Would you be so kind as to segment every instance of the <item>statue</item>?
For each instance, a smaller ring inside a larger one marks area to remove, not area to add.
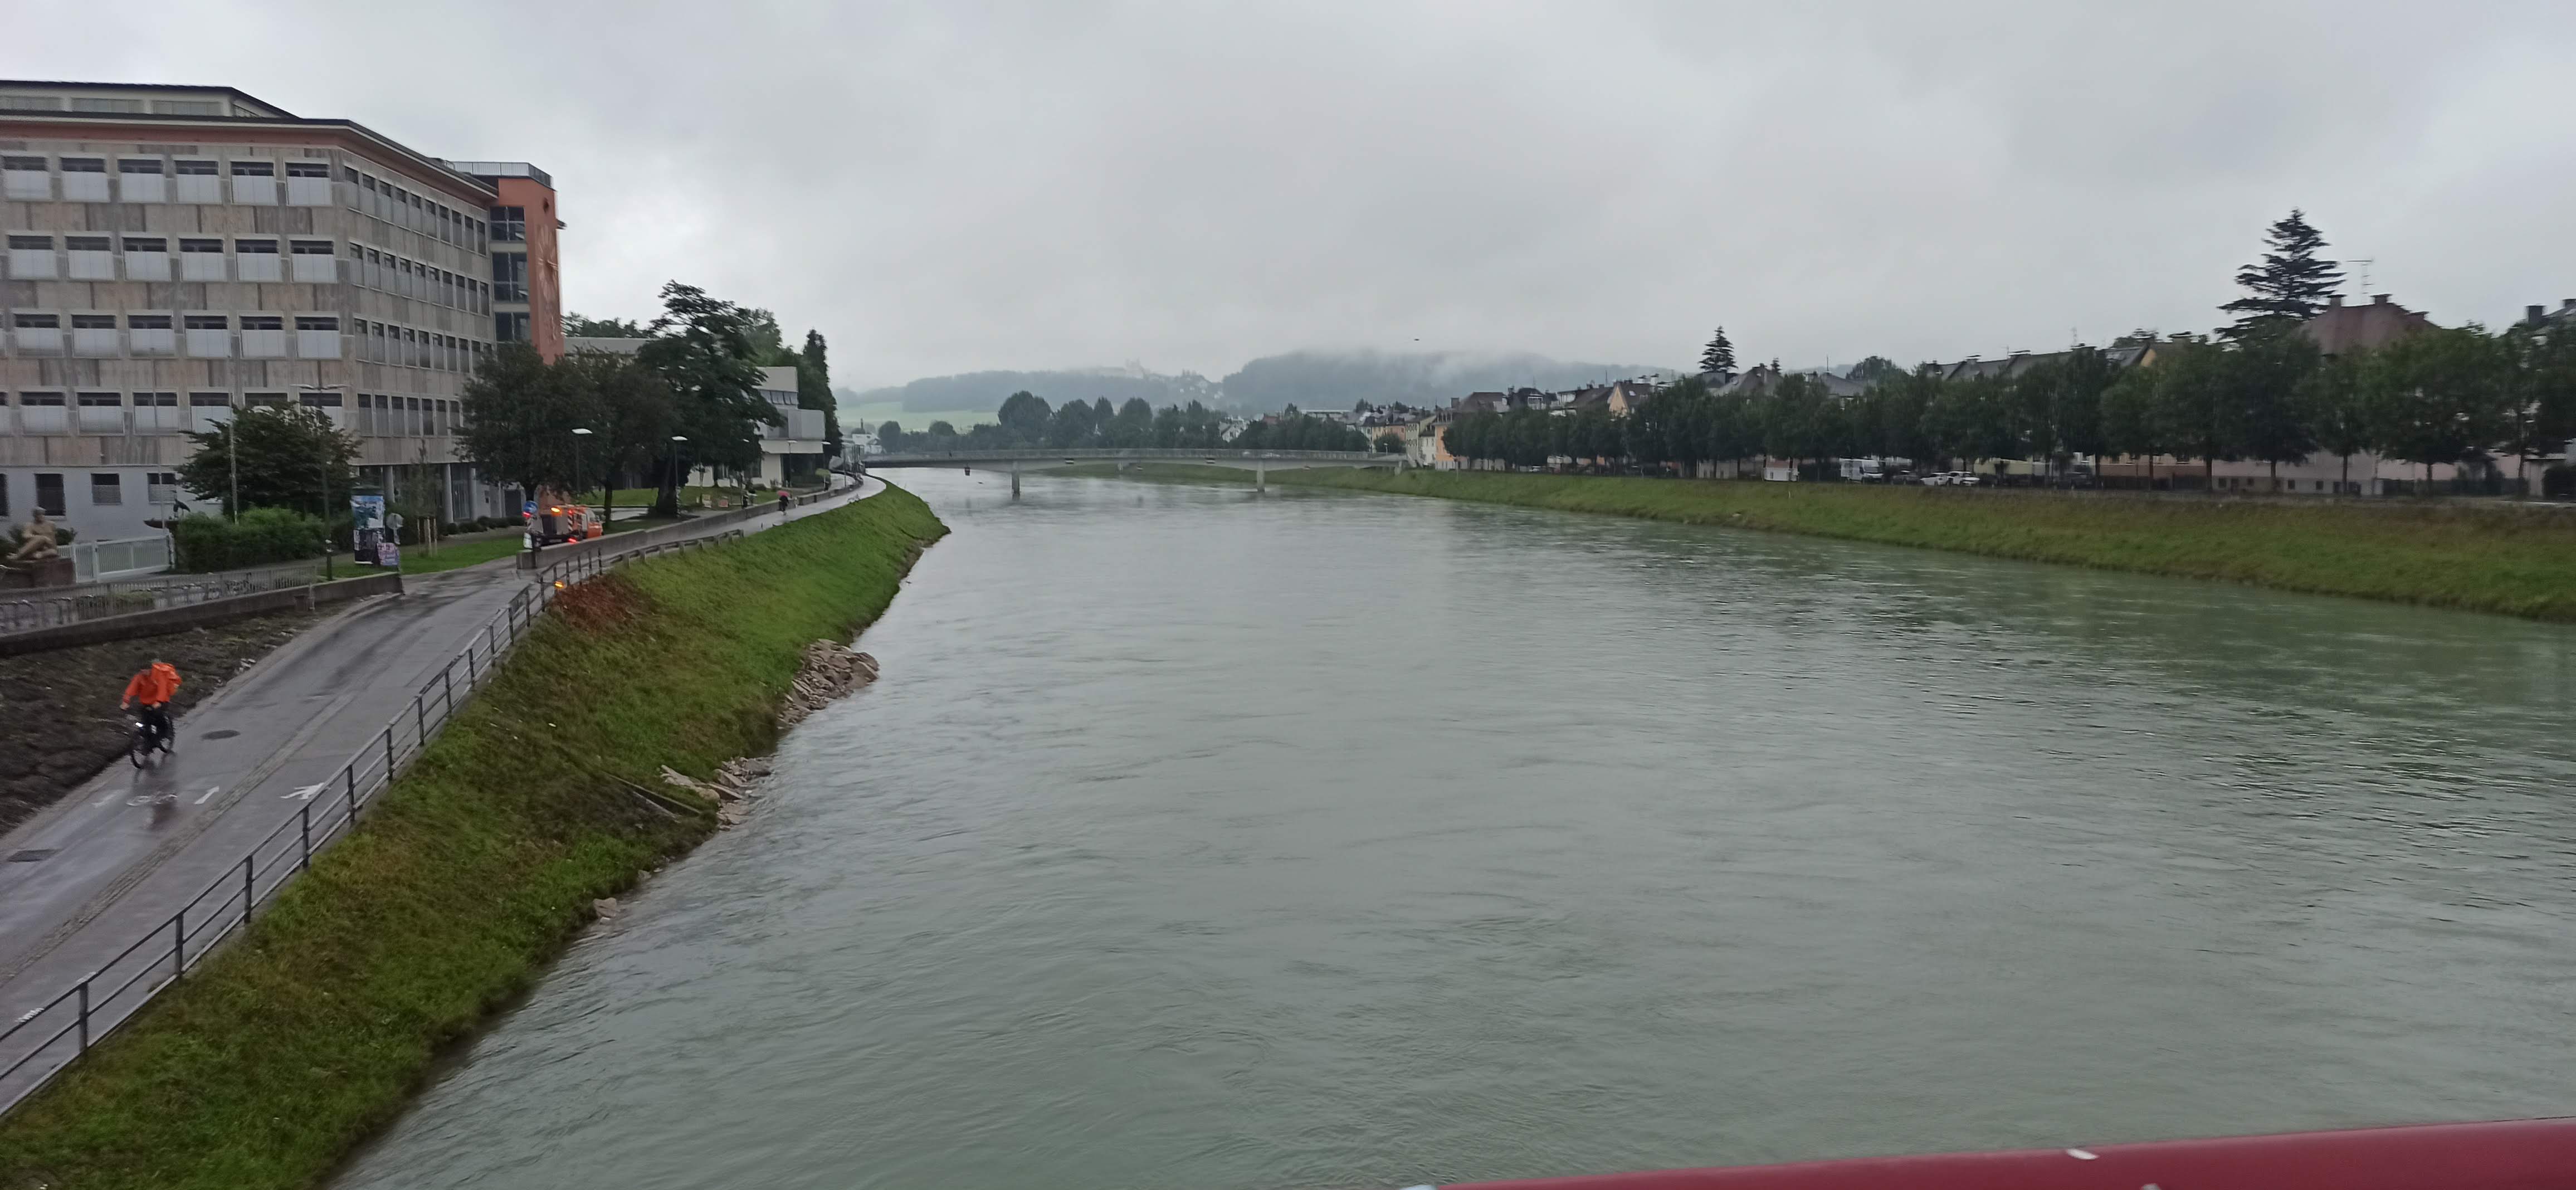
[[[55,558],[59,553],[56,529],[45,517],[42,508],[31,510],[30,521],[22,532],[22,539],[18,547],[7,559],[8,564],[14,566],[27,562],[41,561]]]

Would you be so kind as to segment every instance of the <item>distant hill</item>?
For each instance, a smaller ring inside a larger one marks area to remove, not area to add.
[[[1528,353],[1397,352],[1308,350],[1258,358],[1216,383],[1196,373],[1158,374],[1137,366],[1049,371],[991,371],[921,379],[901,386],[841,394],[845,404],[900,402],[907,411],[995,410],[1013,392],[1027,390],[1057,406],[1070,399],[1108,398],[1114,406],[1137,396],[1156,406],[1196,401],[1244,413],[1270,413],[1292,404],[1308,410],[1347,409],[1363,399],[1372,404],[1446,405],[1450,399],[1471,392],[1526,386],[1556,389],[1667,370],[1644,365],[1568,362]]]

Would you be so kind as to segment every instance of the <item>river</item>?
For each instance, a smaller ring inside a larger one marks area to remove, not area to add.
[[[2574,631],[2496,618],[1814,539],[1391,497],[1036,477],[1016,504],[999,477],[900,472],[953,526],[863,642],[886,676],[792,732],[755,816],[649,882],[342,1175],[340,1187],[1027,1187],[1303,1190],[1944,1149],[2063,1144],[2576,1111]]]

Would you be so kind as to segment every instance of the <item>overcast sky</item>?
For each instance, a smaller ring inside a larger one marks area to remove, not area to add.
[[[1517,3],[1489,0],[1268,4],[251,3],[12,0],[0,60],[7,77],[230,84],[303,115],[352,118],[435,156],[534,160],[561,187],[566,300],[585,314],[649,316],[655,287],[674,276],[827,333],[838,383],[859,387],[957,371],[1124,363],[1221,375],[1254,356],[1305,346],[1529,350],[1575,359],[1679,365],[1723,322],[1747,358],[1814,364],[1882,353],[1904,362],[2101,340],[2135,326],[2206,330],[2267,221],[2301,205],[2344,258],[2374,257],[2370,285],[2445,322],[2502,319],[2576,293],[2576,113],[2565,79],[2576,56],[2576,3],[2265,3]]]

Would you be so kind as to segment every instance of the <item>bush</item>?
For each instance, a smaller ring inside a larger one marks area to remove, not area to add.
[[[227,521],[211,515],[193,514],[170,523],[178,555],[178,568],[185,571],[206,572],[236,569],[321,556],[326,528],[318,518],[284,509],[258,508],[245,511],[238,521]]]

